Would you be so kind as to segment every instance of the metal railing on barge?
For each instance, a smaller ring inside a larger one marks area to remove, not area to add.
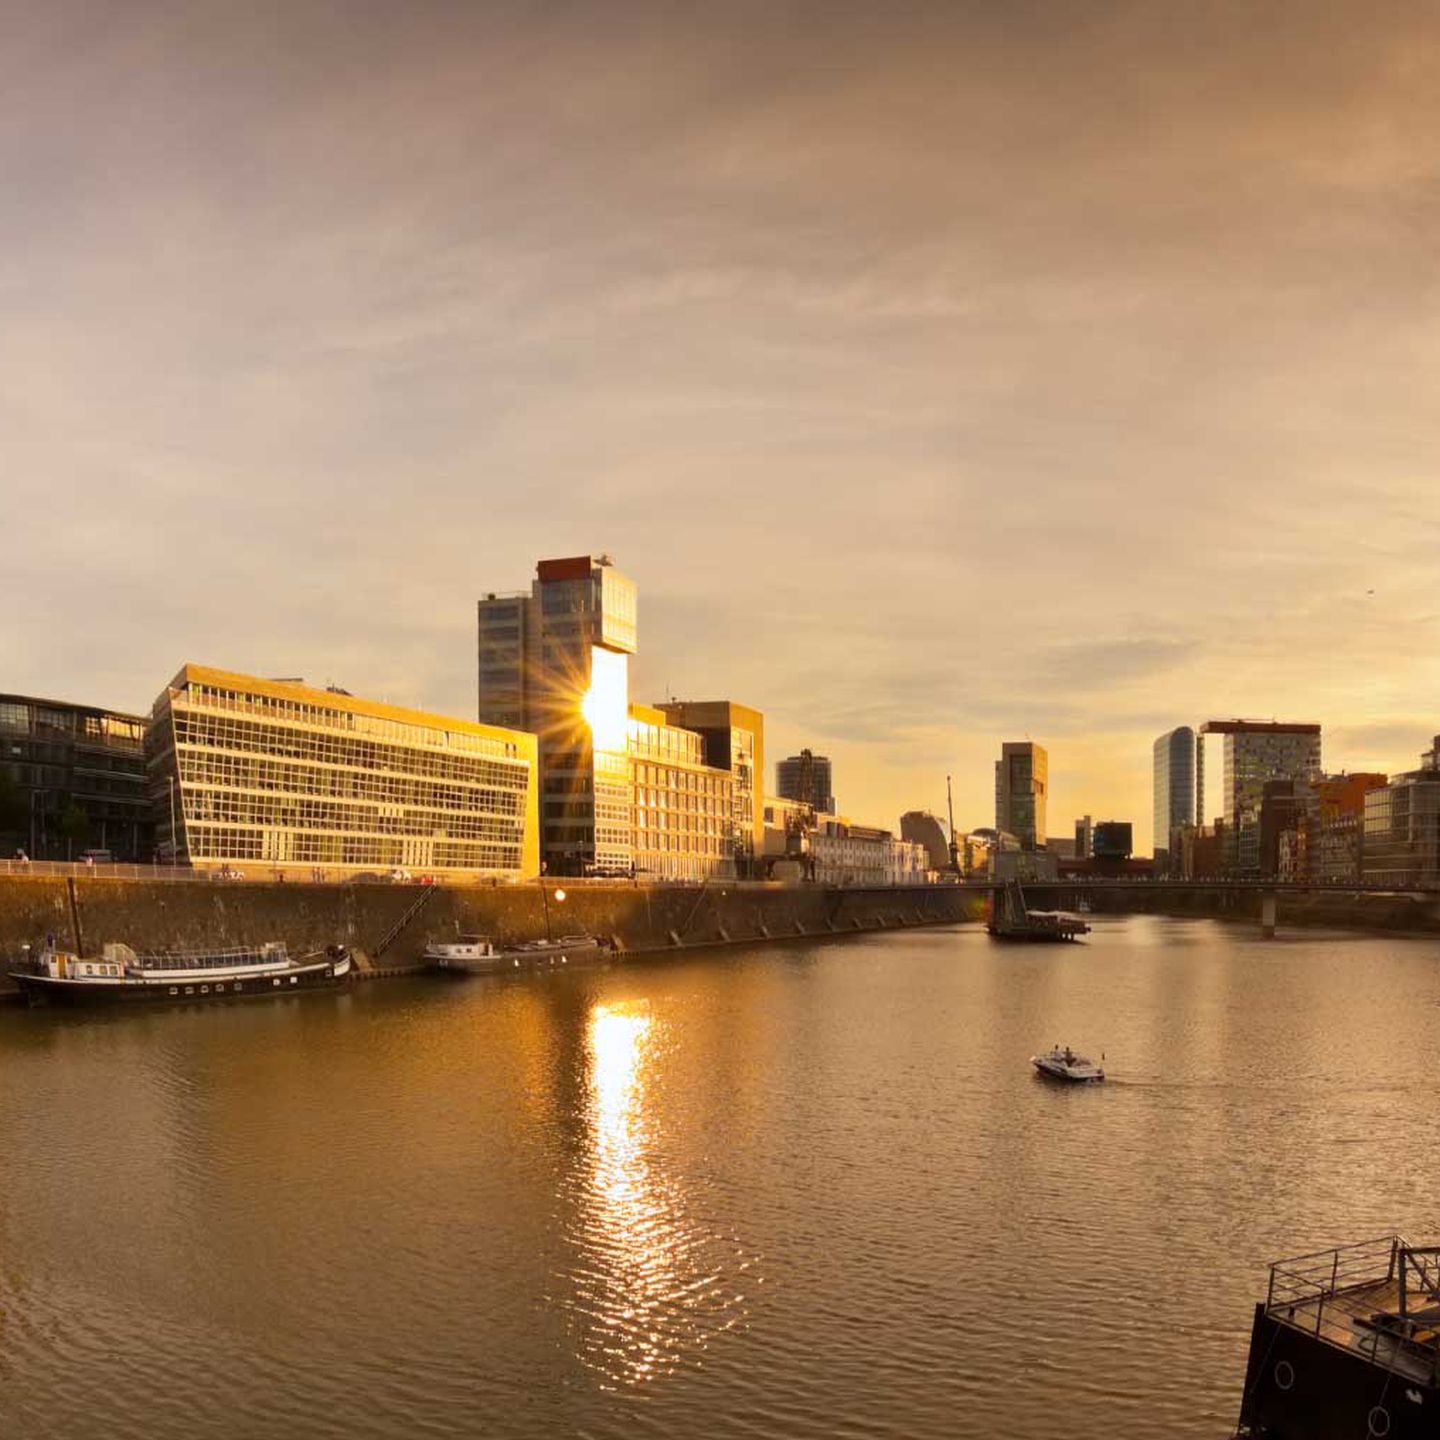
[[[1402,1235],[1393,1234],[1272,1263],[1264,1312],[1275,1320],[1433,1383],[1440,1381],[1440,1247],[1413,1247]],[[1420,1312],[1411,1311],[1411,1299],[1418,1295],[1430,1303]],[[1396,1308],[1386,1306],[1393,1290]]]

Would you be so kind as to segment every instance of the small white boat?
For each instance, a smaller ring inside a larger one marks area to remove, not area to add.
[[[574,935],[508,945],[498,945],[487,937],[476,935],[463,935],[455,942],[431,942],[425,949],[423,959],[428,969],[464,974],[481,974],[565,965],[578,958],[593,958],[601,948],[599,940],[587,935]]]
[[[1069,1046],[1061,1047],[1057,1045],[1051,1051],[1032,1057],[1031,1063],[1042,1074],[1058,1080],[1075,1083],[1096,1083],[1104,1080],[1105,1076],[1103,1068],[1084,1056],[1077,1054]]]

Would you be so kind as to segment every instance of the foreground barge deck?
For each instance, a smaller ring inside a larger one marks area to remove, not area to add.
[[[1440,1435],[1440,1247],[1417,1247],[1396,1234],[1272,1264],[1267,1299],[1256,1306],[1237,1436],[1253,1440],[1436,1440]]]

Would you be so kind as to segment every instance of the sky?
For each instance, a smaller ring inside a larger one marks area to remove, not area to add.
[[[839,808],[870,824],[943,804],[949,772],[961,828],[993,823],[993,764],[1003,740],[1035,739],[1050,751],[1049,833],[1068,836],[1076,815],[1134,820],[1138,850],[1150,845],[1152,739],[1173,725],[1234,716],[1322,721],[1328,769],[1412,769],[1440,722],[1440,12],[1430,3],[1124,3],[766,4],[88,3],[6,1],[0,72],[0,689],[144,711],[185,661],[308,680],[467,717],[475,714],[475,598],[528,585],[538,557],[607,551],[640,588],[635,699],[731,697],[764,710],[771,758],[808,746],[833,758]]]

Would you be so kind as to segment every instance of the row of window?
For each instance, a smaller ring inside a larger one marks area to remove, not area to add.
[[[684,769],[671,766],[642,763],[634,763],[632,770],[635,783],[644,786],[656,786],[706,795],[729,796],[733,788],[729,772]]]
[[[511,844],[463,840],[452,837],[423,841],[393,837],[330,834],[318,832],[278,831],[192,823],[185,828],[186,847],[192,863],[235,861],[266,861],[314,865],[393,867],[419,865],[426,868],[513,872],[521,867],[522,847],[518,840]]]
[[[733,855],[733,850],[727,839],[716,837],[658,831],[642,830],[635,833],[633,847],[637,866],[641,865],[646,853],[671,853],[713,857]]]
[[[168,995],[175,996],[181,994],[190,995],[211,993],[213,985],[205,984],[197,987],[192,985],[182,987],[176,986],[168,986]],[[290,985],[298,985],[298,976],[271,977],[272,988],[281,988],[287,978]],[[238,980],[230,983],[230,989],[234,992],[242,992],[246,982]],[[214,993],[222,993],[227,990],[226,982],[215,982],[213,986]]]
[[[216,822],[288,829],[305,829],[364,834],[482,839],[518,844],[523,832],[523,814],[497,815],[474,811],[444,812],[434,809],[406,809],[338,804],[312,799],[186,788],[183,797],[184,818],[195,823]]]
[[[173,717],[176,742],[285,758],[296,758],[363,769],[442,778],[472,783],[523,783],[528,770],[527,762],[495,752],[483,755],[470,749],[463,753],[425,749],[303,729],[288,725],[267,725],[243,717],[176,710]]]
[[[260,717],[267,722],[266,729],[279,722],[342,732],[404,747],[431,746],[503,758],[519,755],[515,742],[467,731],[373,716],[346,708],[263,695],[250,694],[194,683],[172,699],[172,710],[179,711],[195,708],[235,715]]]
[[[522,814],[529,783],[529,766],[504,767],[487,761],[465,762],[478,772],[460,782],[402,775],[376,770],[330,768],[318,763],[297,763],[255,755],[239,755],[183,744],[178,753],[181,783],[248,790],[277,791],[325,799],[366,800],[397,805],[461,811],[477,809],[500,814]]]

